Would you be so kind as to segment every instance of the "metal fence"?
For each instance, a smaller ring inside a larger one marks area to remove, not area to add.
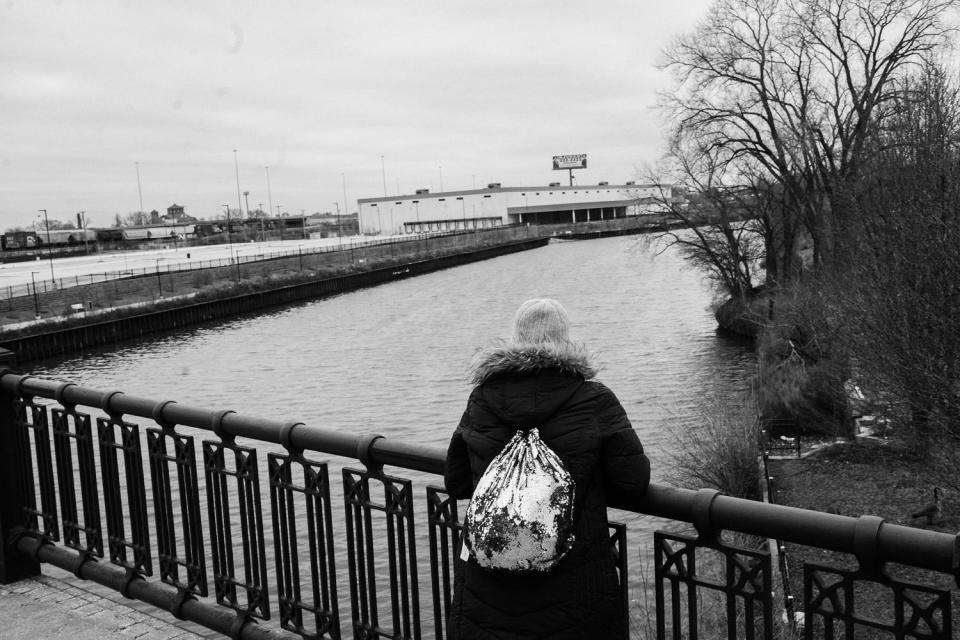
[[[458,506],[437,485],[445,453],[438,448],[372,435],[360,435],[129,396],[6,372],[0,374],[0,526],[5,543],[0,560],[0,584],[37,574],[46,562],[168,611],[172,619],[190,620],[232,638],[445,638],[460,527]],[[719,634],[730,638],[775,638],[792,632],[778,625],[783,605],[773,597],[775,564],[764,550],[731,542],[733,532],[849,553],[857,562],[855,568],[807,567],[804,603],[806,637],[854,638],[863,627],[897,638],[952,639],[951,587],[916,584],[892,577],[884,569],[890,563],[924,569],[960,580],[958,536],[890,524],[872,516],[848,517],[727,497],[710,490],[693,491],[653,484],[640,504],[615,506],[691,525],[691,533],[657,532],[654,537],[655,636],[674,639],[703,637],[702,603],[710,597],[720,601]],[[613,525],[610,542],[619,563],[624,602],[632,601],[627,589],[651,586],[631,566],[626,527]],[[862,619],[856,600],[864,582],[887,590],[896,612],[888,623]],[[337,469],[343,483],[331,481]]]
[[[260,252],[210,260],[191,260],[170,265],[157,265],[138,268],[128,268],[53,279],[36,279],[30,283],[9,285],[0,289],[0,300],[43,294],[77,286],[101,283],[116,280],[194,271],[295,257],[305,257],[343,252],[351,252],[374,247],[413,245],[417,243],[440,241],[445,238],[461,237],[479,242],[489,238],[520,237],[524,238],[572,235],[575,229],[578,233],[648,230],[661,222],[661,216],[648,215],[599,221],[545,225],[511,224],[485,228],[438,231],[382,238],[354,237],[343,238],[342,242],[321,247],[270,252]],[[189,253],[192,247],[186,245],[179,248],[184,254]],[[122,252],[109,255],[118,256]],[[209,245],[196,245],[200,248]]]
[[[452,231],[384,238],[344,238],[342,242],[325,246],[279,251],[232,255],[226,258],[206,260],[191,259],[173,264],[126,268],[53,279],[36,279],[32,282],[4,287],[0,299],[43,294],[72,287],[107,282],[120,279],[143,277],[202,270],[292,257],[355,251],[359,249],[390,245],[421,242],[428,239],[438,239],[452,236],[486,234],[516,227],[512,225],[474,231]],[[186,245],[182,248],[183,254],[189,254],[191,247]],[[201,248],[208,245],[199,245],[195,248]]]
[[[760,433],[761,437],[760,446],[767,455],[802,457],[802,434],[799,421],[795,419],[763,419],[760,424]]]

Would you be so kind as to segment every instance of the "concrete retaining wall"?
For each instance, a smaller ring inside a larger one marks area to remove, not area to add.
[[[239,295],[72,327],[0,342],[0,346],[15,353],[20,363],[102,346],[224,318],[231,318],[243,314],[304,300],[315,299],[507,254],[544,246],[549,242],[545,237],[480,249],[463,253],[402,264],[355,274],[323,279],[254,293]]]

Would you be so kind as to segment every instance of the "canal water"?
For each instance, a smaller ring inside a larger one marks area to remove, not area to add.
[[[118,389],[134,395],[312,425],[445,447],[461,415],[470,389],[466,376],[474,350],[496,337],[508,337],[513,313],[520,303],[531,297],[553,297],[564,303],[571,317],[573,337],[586,343],[602,366],[598,377],[618,395],[650,456],[655,481],[665,477],[678,433],[694,421],[705,403],[744,391],[754,367],[751,344],[718,334],[710,307],[712,294],[699,273],[688,268],[673,249],[658,253],[637,236],[594,240],[552,242],[548,246],[257,315],[214,324],[136,344],[36,366],[30,373],[41,377],[65,380],[104,391]],[[639,516],[630,521],[631,550],[653,543],[647,534],[659,525]],[[332,483],[339,483],[339,471],[332,471]]]

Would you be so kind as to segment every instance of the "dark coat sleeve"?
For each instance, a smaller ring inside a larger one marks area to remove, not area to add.
[[[445,488],[450,497],[456,499],[470,498],[473,491],[472,474],[467,447],[462,434],[468,419],[469,405],[463,416],[450,441],[445,462],[444,475]]]
[[[600,465],[609,505],[615,507],[636,509],[650,482],[650,463],[623,407],[613,392],[605,388],[601,404],[600,422],[603,426]]]

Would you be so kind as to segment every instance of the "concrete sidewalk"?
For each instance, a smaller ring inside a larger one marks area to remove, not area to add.
[[[55,576],[44,575],[7,585],[0,585],[0,640],[102,640],[108,638],[147,640],[199,640],[219,636],[211,633],[200,635],[181,627],[182,622],[150,613],[146,604],[143,611],[112,601],[101,595]]]

